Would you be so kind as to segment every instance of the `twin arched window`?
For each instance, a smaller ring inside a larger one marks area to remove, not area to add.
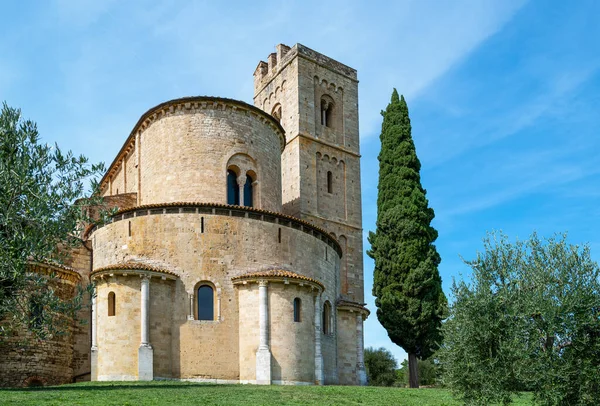
[[[240,205],[240,188],[237,180],[238,176],[234,170],[228,168],[227,173],[227,204],[234,205]],[[250,174],[251,173],[247,173],[245,181],[243,188],[243,205],[249,207],[253,207],[254,203],[254,185],[253,187],[254,180]]]
[[[212,287],[208,285],[202,285],[198,287],[196,292],[197,304],[197,320],[214,320],[214,291]]]

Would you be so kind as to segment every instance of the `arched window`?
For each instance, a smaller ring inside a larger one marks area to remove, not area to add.
[[[321,124],[327,127],[332,127],[333,123],[333,110],[334,106],[333,102],[324,98],[322,99],[321,100]]]
[[[116,314],[116,296],[114,292],[110,292],[108,295],[108,316],[115,316]]]
[[[251,207],[253,207],[253,180],[249,174],[247,174],[246,177],[246,181],[244,187],[244,206]]]
[[[233,170],[229,169],[227,172],[227,203],[231,205],[239,205],[240,203],[239,188],[237,182],[237,174]]]
[[[271,115],[279,122],[281,121],[282,113],[282,109],[280,104],[277,104],[273,109]]]
[[[322,317],[322,330],[324,334],[328,335],[332,333],[331,322],[331,313],[332,315],[331,309],[331,305],[329,301],[325,301],[323,308]]]
[[[333,189],[333,178],[332,173],[333,172],[329,171],[327,173],[327,191],[328,193],[332,193]]]
[[[214,320],[214,292],[212,287],[208,285],[201,285],[197,290],[197,320]]]
[[[301,299],[299,298],[295,298],[293,304],[293,316],[294,322],[300,322],[301,320]]]

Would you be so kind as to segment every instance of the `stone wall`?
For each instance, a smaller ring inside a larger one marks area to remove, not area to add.
[[[342,349],[338,352],[339,378],[339,384],[346,385],[359,385],[357,366],[358,359],[357,358],[357,312],[338,311],[338,334],[337,338],[338,348]]]
[[[97,316],[98,380],[136,380],[138,375],[138,351],[141,333],[140,328],[140,278],[133,276],[120,276],[116,275],[96,282],[97,295],[96,300]],[[115,294],[115,316],[108,316],[108,296],[111,292]],[[168,309],[163,309],[168,313]]]
[[[72,362],[73,374],[73,378],[78,381],[85,380],[90,380],[91,367],[90,362],[91,334],[91,314],[90,299],[88,294],[84,294],[81,310],[77,313],[72,332],[73,336],[73,357]],[[72,250],[66,264],[77,272],[80,276],[80,287],[85,288],[90,282],[89,276],[91,269],[91,242],[85,242],[84,244]]]
[[[134,191],[138,193],[138,204],[152,204],[170,202],[205,202],[226,203],[226,172],[230,158],[238,154],[246,156],[255,164],[244,169],[243,180],[250,169],[256,182],[254,187],[258,190],[254,207],[277,211],[281,210],[281,177],[280,156],[283,145],[283,132],[273,118],[242,102],[218,98],[200,97],[176,100],[162,104],[149,111],[134,128],[135,138],[131,137],[125,142],[132,145],[113,164],[103,180],[103,194],[107,196],[119,193]],[[130,184],[137,182],[135,189]]]
[[[342,261],[339,268],[337,294],[330,299],[333,306],[338,297],[361,304],[364,298],[361,190],[358,109],[358,82],[355,70],[313,50],[298,44],[291,48],[281,45],[277,45],[277,52],[269,56],[268,63],[260,62],[254,74],[254,104],[269,113],[276,106],[281,106],[282,116],[281,124],[286,131],[286,146],[282,156],[282,195],[284,211],[325,229],[337,238],[343,250]],[[348,368],[345,354],[357,354],[357,342],[351,342],[352,335],[356,339],[357,320],[342,323],[336,330],[346,338],[337,341],[333,338],[323,337],[323,346],[326,383],[334,383],[338,375],[347,377],[356,374],[356,364]],[[324,102],[330,107],[325,121],[322,117]],[[328,188],[327,172],[331,172],[332,186]]]
[[[73,337],[70,329],[63,335],[56,335],[40,341],[28,331],[24,329],[16,332],[14,336],[3,339],[0,346],[0,386],[54,385],[72,382],[73,372]],[[59,278],[50,280],[50,284],[61,299],[70,299],[74,295],[75,283]]]
[[[314,306],[313,291],[308,287],[301,287],[297,284],[268,283],[270,334],[272,361],[272,380],[276,383],[314,383],[315,379],[314,373],[315,367],[314,322]],[[299,298],[301,302],[301,313],[300,322],[294,322],[293,303],[295,298]]]
[[[217,207],[209,213],[202,213],[205,208],[199,207],[197,213],[184,213],[183,209],[166,207],[158,214],[149,214],[153,209],[144,210],[144,214],[126,218],[127,213],[120,215],[120,219],[93,232],[92,237],[94,247],[94,270],[115,264],[131,262],[143,262],[166,269],[179,277],[172,304],[173,377],[233,380],[245,379],[252,371],[240,365],[242,359],[252,359],[254,354],[241,354],[239,342],[239,315],[238,294],[231,280],[232,277],[263,269],[288,269],[319,281],[331,292],[330,300],[333,304],[338,283],[339,254],[326,240],[327,236],[318,237],[316,232],[293,227],[291,222],[283,217],[279,219],[270,215],[239,211],[232,215],[229,209]],[[190,320],[190,294],[194,298],[196,288],[201,281],[210,282],[217,290],[219,308],[214,311],[220,316],[213,321]],[[281,379],[313,381],[313,367],[300,371],[290,363],[300,355],[281,355]],[[135,324],[127,328],[128,333],[113,331],[127,341],[130,336],[135,343],[126,345],[137,349],[139,333]],[[134,307],[139,308],[137,297],[139,289],[124,284],[122,296],[130,297]],[[116,352],[116,347],[105,351],[99,336],[99,364],[103,363],[102,352]],[[302,296],[307,312],[312,308],[310,298]],[[120,358],[136,357],[132,349]],[[109,368],[116,373],[126,370],[117,364],[118,368]],[[241,321],[246,335],[248,322]],[[133,318],[139,317],[133,308],[130,312]],[[151,328],[152,341],[161,336],[153,333]],[[99,300],[99,314],[105,311]],[[278,330],[282,340],[286,337],[282,330]],[[290,348],[290,344],[282,343],[283,348]],[[308,318],[304,328],[310,329]],[[278,349],[279,341],[271,343]],[[151,283],[151,301],[153,296],[153,284]],[[313,341],[311,332],[307,340]],[[335,356],[329,364],[335,364]],[[294,300],[286,297],[284,301]],[[301,345],[299,351],[305,351]],[[252,311],[244,306],[245,311]]]

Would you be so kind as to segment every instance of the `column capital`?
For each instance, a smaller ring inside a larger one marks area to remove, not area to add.
[[[261,287],[266,287],[268,285],[268,281],[263,279],[259,279],[258,284]]]

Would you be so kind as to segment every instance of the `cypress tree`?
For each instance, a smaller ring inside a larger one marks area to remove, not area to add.
[[[420,164],[411,134],[411,126],[406,101],[394,89],[390,103],[382,113],[381,150],[379,156],[378,212],[376,232],[369,235],[371,247],[367,254],[375,260],[373,291],[378,319],[387,331],[391,340],[409,354],[409,387],[418,387],[417,359],[427,359],[441,344],[441,323],[446,312],[447,301],[442,289],[441,278],[437,268],[441,259],[433,243],[439,234],[430,224],[434,217],[434,211],[428,205],[426,193],[420,182]]]

